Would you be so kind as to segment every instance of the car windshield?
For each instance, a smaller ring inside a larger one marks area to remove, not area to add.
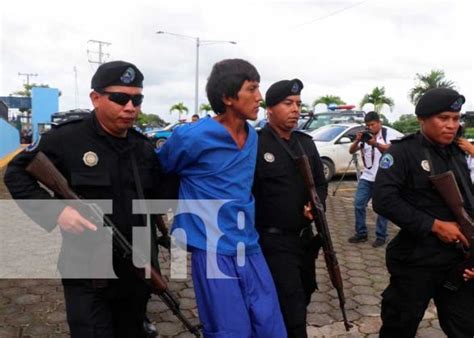
[[[298,123],[295,129],[300,130],[301,130],[308,121],[308,116],[303,116],[299,118]]]
[[[179,122],[172,123],[161,129],[161,131],[172,131],[178,127],[185,124],[185,122],[181,122],[177,121]]]
[[[312,130],[317,129],[321,127],[332,123],[331,120],[334,117],[333,114],[321,114],[317,115],[314,115],[313,118],[309,124],[306,129]]]
[[[334,126],[324,127],[319,129],[313,133],[312,132],[313,140],[321,142],[328,142],[332,140],[338,136],[341,133],[349,127],[345,126],[344,126],[340,125],[342,126]]]
[[[320,113],[313,115],[310,121],[303,129],[310,130],[314,130],[330,124],[339,123],[358,123],[363,122],[364,115],[363,112],[333,112],[329,113]]]

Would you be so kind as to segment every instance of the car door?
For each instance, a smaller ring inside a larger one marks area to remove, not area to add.
[[[345,131],[342,135],[341,134],[335,142],[337,146],[337,150],[335,154],[336,173],[341,174],[347,169],[347,173],[356,173],[356,165],[354,161],[351,162],[353,156],[349,152],[350,147],[356,137],[357,133],[364,130],[366,128],[363,126],[354,126]],[[362,162],[359,150],[354,155],[357,156],[357,163],[359,167],[359,170],[362,170]],[[342,143],[343,138],[348,138],[352,141],[349,143]],[[350,164],[348,169],[349,162]]]

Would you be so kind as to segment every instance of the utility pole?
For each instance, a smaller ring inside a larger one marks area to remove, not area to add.
[[[88,56],[90,53],[97,54],[98,56],[98,60],[94,60],[88,59],[89,63],[95,63],[100,65],[104,63],[105,61],[105,57],[109,57],[111,55],[108,53],[104,53],[103,48],[105,46],[109,46],[112,44],[109,42],[97,40],[89,40],[88,43],[94,43],[98,45],[98,51],[93,51],[87,50]]]
[[[18,72],[18,76],[25,76],[26,78],[26,84],[29,85],[30,85],[30,77],[35,77],[39,75],[36,73],[22,73]]]
[[[199,115],[199,104],[198,106],[199,98],[199,50],[202,45],[212,44],[219,43],[223,43],[238,44],[234,41],[220,40],[203,40],[198,37],[175,33],[162,31],[157,31],[156,34],[166,34],[182,38],[186,38],[190,39],[195,40],[196,44],[195,43],[196,48],[195,69],[195,98],[194,102],[195,110],[195,114]]]

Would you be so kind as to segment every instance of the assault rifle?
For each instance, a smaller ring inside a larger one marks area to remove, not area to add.
[[[305,155],[296,159],[298,166],[303,177],[307,188],[310,194],[311,208],[311,212],[317,231],[321,238],[323,251],[326,265],[331,282],[337,292],[339,300],[339,305],[341,310],[346,331],[349,331],[352,326],[348,320],[345,310],[345,298],[343,288],[343,283],[339,266],[333,246],[323,205],[320,200],[317,194],[310,164],[307,156]]]
[[[136,269],[137,275],[146,283],[151,287],[153,293],[159,296],[164,303],[181,322],[186,328],[190,332],[196,337],[200,337],[199,326],[193,326],[184,316],[181,311],[179,302],[168,288],[159,271],[154,268],[143,256],[134,251],[132,246],[110,219],[102,211],[96,204],[83,202],[80,199],[69,186],[67,181],[45,154],[39,151],[26,168],[27,172],[56,194],[67,200],[73,200],[78,203],[71,203],[72,207],[83,211],[88,215],[87,217],[100,222],[103,220],[104,227],[112,236],[114,245],[120,252],[122,257],[131,261],[133,257],[141,262],[147,274],[145,274]],[[147,275],[151,276],[148,280],[144,277]]]
[[[463,283],[464,281],[462,276],[465,269],[470,269],[474,267],[474,224],[472,219],[464,208],[464,202],[452,170],[438,175],[429,176],[429,178],[439,193],[454,215],[462,233],[470,243],[470,248],[461,247],[465,255],[465,260],[456,267],[450,274],[444,285],[448,290],[457,291]]]

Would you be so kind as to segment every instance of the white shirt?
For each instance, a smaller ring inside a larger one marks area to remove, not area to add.
[[[373,147],[364,142],[364,157],[365,165],[364,169],[360,178],[371,182],[375,182],[375,178],[379,165],[380,159],[382,154],[377,147]],[[394,135],[390,129],[387,129],[386,142],[384,140],[382,136],[382,128],[376,136],[376,141],[380,144],[390,144],[392,140],[398,138],[398,135]],[[375,153],[372,156],[372,151]]]
[[[469,155],[466,157],[468,166],[470,170],[470,175],[471,181],[474,185],[474,157]]]

